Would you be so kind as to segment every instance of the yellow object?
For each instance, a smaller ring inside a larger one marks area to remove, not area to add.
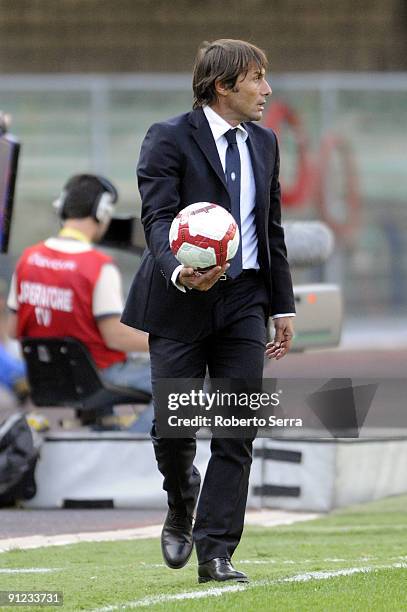
[[[72,238],[79,241],[83,242],[88,243],[90,242],[88,238],[82,232],[78,230],[73,228],[66,227],[62,229],[61,230],[58,235],[59,237]]]
[[[50,429],[50,424],[48,418],[45,416],[35,412],[31,412],[25,417],[28,423],[31,428],[38,432],[44,432]]]

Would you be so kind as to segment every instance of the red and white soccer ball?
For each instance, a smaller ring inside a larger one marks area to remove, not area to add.
[[[238,226],[232,215],[224,208],[216,204],[207,202],[199,202],[190,205],[179,212],[172,222],[169,234],[170,247],[177,260],[185,266],[197,269],[205,269],[217,265],[221,266],[233,258],[237,251],[240,239]]]

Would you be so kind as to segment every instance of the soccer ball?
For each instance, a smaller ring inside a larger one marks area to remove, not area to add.
[[[185,266],[203,270],[217,265],[222,266],[234,257],[237,251],[240,239],[238,226],[232,215],[225,209],[217,204],[206,202],[200,202],[189,205],[179,212],[172,222],[169,234],[170,247],[177,260]]]

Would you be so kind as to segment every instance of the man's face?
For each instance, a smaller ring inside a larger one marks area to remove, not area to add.
[[[268,83],[265,78],[265,70],[253,64],[249,69],[246,75],[243,74],[239,76],[233,89],[225,90],[224,103],[225,119],[236,124],[245,121],[257,121],[261,120],[265,106],[266,98],[272,91]]]

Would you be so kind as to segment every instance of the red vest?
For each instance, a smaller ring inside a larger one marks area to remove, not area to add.
[[[110,257],[94,249],[80,253],[66,253],[50,249],[43,242],[25,250],[17,264],[16,273],[18,312],[18,337],[52,337],[71,336],[81,341],[89,350],[98,368],[104,368],[125,360],[125,352],[108,349],[99,331],[92,310],[92,295],[103,265],[112,261]]]

